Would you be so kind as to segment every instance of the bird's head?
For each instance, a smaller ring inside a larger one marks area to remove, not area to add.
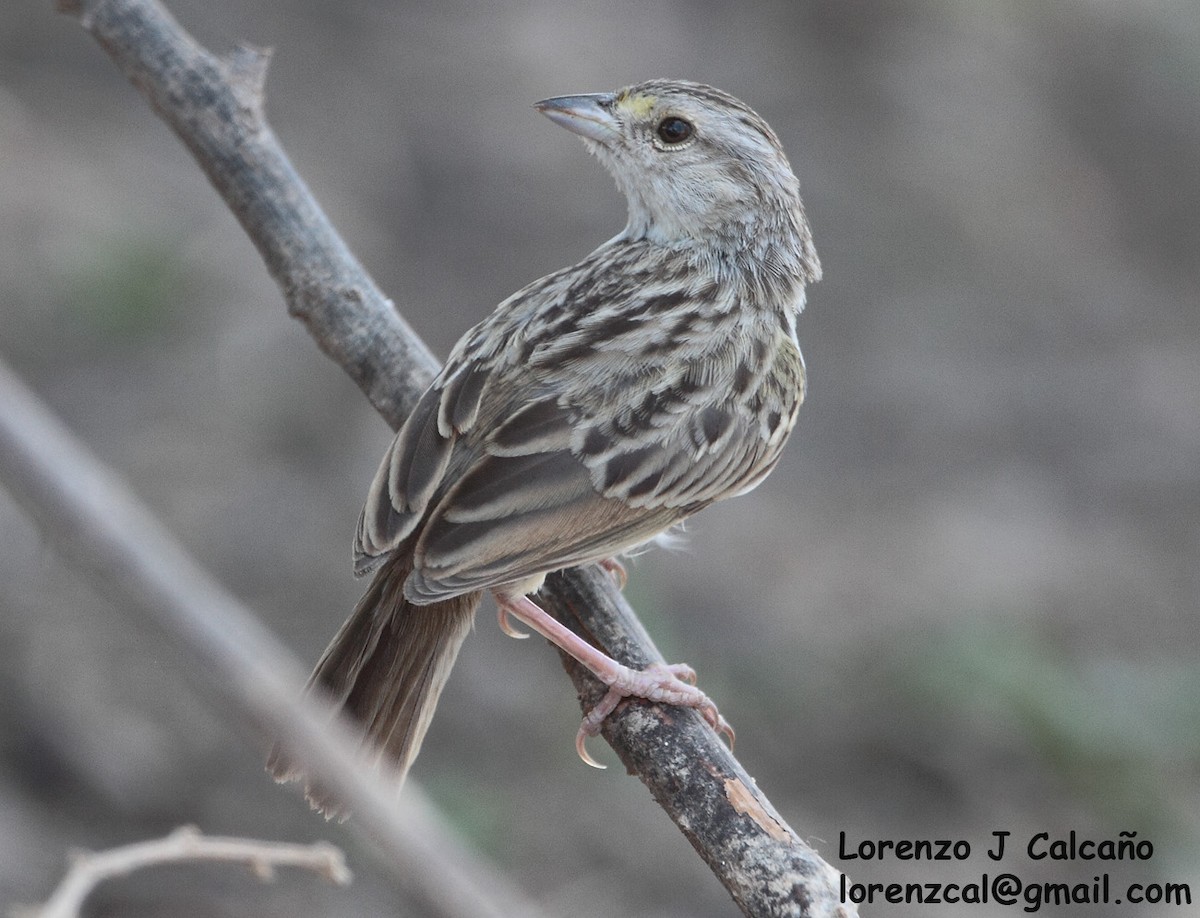
[[[751,108],[720,90],[691,82],[654,80],[609,93],[555,97],[534,106],[552,120],[579,135],[613,175],[628,201],[629,217],[626,238],[646,238],[669,244],[697,240],[703,243],[718,241],[723,245],[750,244],[767,233],[783,244],[795,246],[810,275],[819,273],[795,177],[775,133]]]

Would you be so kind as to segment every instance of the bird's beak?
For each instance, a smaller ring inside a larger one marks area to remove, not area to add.
[[[620,126],[612,111],[616,98],[612,93],[554,97],[535,103],[534,107],[553,121],[580,136],[603,144],[611,142],[619,134]]]

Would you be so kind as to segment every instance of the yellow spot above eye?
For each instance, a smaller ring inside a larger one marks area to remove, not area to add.
[[[643,118],[649,115],[657,102],[657,97],[649,94],[641,93],[633,95],[622,95],[618,100],[618,106],[627,111],[635,118]]]

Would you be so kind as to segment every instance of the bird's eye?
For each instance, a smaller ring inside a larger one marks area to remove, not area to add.
[[[662,119],[657,128],[657,135],[665,143],[671,145],[682,143],[691,137],[694,129],[691,123],[679,117],[672,116]]]

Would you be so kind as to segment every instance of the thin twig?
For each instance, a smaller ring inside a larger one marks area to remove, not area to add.
[[[324,879],[345,886],[352,878],[341,850],[325,841],[309,845],[203,835],[194,826],[183,826],[161,839],[136,843],[100,852],[74,852],[68,870],[59,886],[45,903],[39,906],[17,906],[11,910],[11,918],[77,918],[84,903],[97,886],[104,882],[150,867],[181,863],[222,862],[246,865],[256,877],[265,882],[274,881],[276,868],[292,867],[313,872]]]
[[[321,211],[289,163],[262,114],[266,53],[243,48],[223,59],[201,48],[155,0],[59,0],[61,10],[73,12],[182,140],[246,230],[282,290],[291,313],[305,324],[321,349],[344,368],[393,427],[398,426],[429,379],[437,363],[379,291]],[[748,916],[850,916],[855,909],[837,902],[838,874],[789,828],[731,754],[694,712],[628,703],[605,722],[604,735],[630,770],[636,772]],[[551,578],[541,595],[552,614],[623,662],[638,665],[662,658],[610,580],[575,570]],[[599,696],[601,685],[569,659],[563,661],[586,707]]]

